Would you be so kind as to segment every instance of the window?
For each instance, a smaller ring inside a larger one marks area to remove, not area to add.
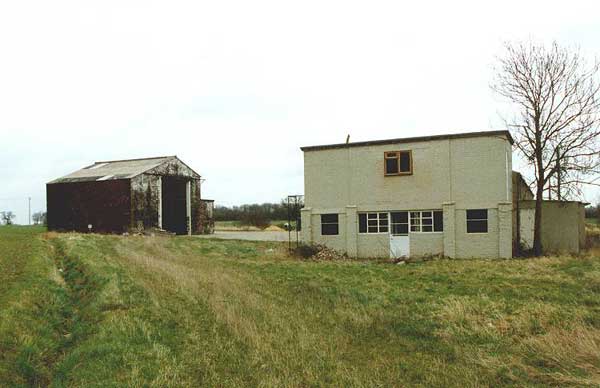
[[[385,152],[384,155],[385,162],[384,165],[385,170],[384,172],[386,176],[403,175],[408,175],[412,174],[412,152],[409,150],[405,151],[401,151]]]
[[[411,224],[410,228],[411,232],[420,232],[421,230],[421,213],[419,212],[410,212],[410,224]]]
[[[359,233],[367,233],[367,214],[365,213],[360,213],[359,215],[358,213],[359,221]]]
[[[488,209],[473,209],[471,210],[467,210],[466,213],[467,233],[488,233]]]
[[[422,211],[421,214],[422,228],[422,232],[432,232],[433,230],[433,212],[431,211]]]
[[[393,235],[407,235],[409,231],[409,221],[408,212],[390,212],[391,218],[391,231]]]
[[[321,214],[321,235],[339,235],[339,223],[338,214]]]
[[[426,233],[433,232],[443,232],[443,213],[440,209],[435,211],[414,211],[410,212],[410,232],[422,232]]]
[[[443,212],[441,211],[435,211],[433,212],[434,224],[434,232],[442,232],[443,230]]]
[[[428,211],[398,211],[387,213],[359,213],[359,233],[386,233],[391,232],[392,235],[406,235],[410,232],[422,232],[427,233],[443,231],[443,212],[440,210],[430,210]]]
[[[359,213],[359,233],[388,233],[389,229],[389,221],[387,212],[383,213]]]

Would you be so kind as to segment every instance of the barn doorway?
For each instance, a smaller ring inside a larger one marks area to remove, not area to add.
[[[187,211],[188,205],[187,180],[177,177],[171,177],[163,176],[161,180],[162,223],[162,228],[170,232],[180,235],[188,234],[188,218]]]

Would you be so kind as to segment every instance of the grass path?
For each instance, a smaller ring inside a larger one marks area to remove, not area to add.
[[[42,228],[0,227],[0,386],[46,386],[51,382],[53,374],[53,366],[67,340],[67,322],[71,313],[67,295],[61,278],[54,263],[48,244],[39,238]]]
[[[61,386],[475,386],[523,385],[530,386],[597,386],[600,382],[600,258],[592,257],[497,261],[439,261],[401,266],[369,262],[314,263],[289,259],[279,243],[180,238],[119,237],[69,234],[36,237],[34,232],[20,236],[22,242],[31,241],[29,252],[20,252],[17,258],[39,254],[39,268],[21,269],[21,274],[36,274],[0,286],[0,307],[11,306],[15,313],[0,316],[0,345],[7,355],[0,357],[0,381]],[[46,337],[34,325],[20,328],[17,335],[9,328],[21,314],[29,314],[30,305],[20,305],[15,298],[36,277],[41,287],[50,289],[57,300],[42,312],[64,318],[60,324],[48,324]],[[24,337],[38,341],[48,337],[47,358],[33,359],[29,373],[13,369],[21,356],[17,345]],[[12,334],[17,339],[11,348],[4,343]],[[0,227],[0,247],[8,244]],[[63,277],[56,278],[56,268],[61,268]],[[13,259],[0,262],[5,268]]]

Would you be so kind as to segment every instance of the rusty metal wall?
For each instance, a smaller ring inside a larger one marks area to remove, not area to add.
[[[47,184],[47,221],[49,230],[58,230],[87,232],[89,223],[93,226],[92,232],[107,233],[122,233],[128,231],[131,225],[131,197],[130,180],[115,180],[66,183]]]

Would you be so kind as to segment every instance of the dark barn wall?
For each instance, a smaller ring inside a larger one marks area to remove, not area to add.
[[[131,220],[131,199],[130,180],[117,180],[47,184],[47,221],[49,230],[61,230],[87,232],[89,223],[93,226],[92,232],[113,233],[122,233],[128,231]]]

